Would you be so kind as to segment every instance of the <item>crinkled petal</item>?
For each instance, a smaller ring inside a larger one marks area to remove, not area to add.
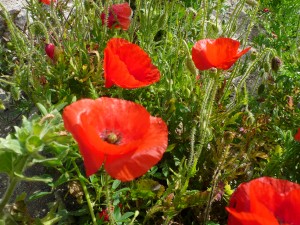
[[[122,181],[129,181],[142,175],[145,173],[161,159],[167,147],[168,139],[168,133],[166,124],[159,118],[151,117],[151,124],[149,129],[147,133],[141,140],[136,150],[123,155],[107,156],[105,164],[105,168],[108,173],[113,177]]]
[[[117,18],[118,25],[115,27],[120,27],[124,30],[126,30],[129,28],[131,21],[132,13],[132,9],[131,9],[129,4],[127,3],[124,3],[120,4],[116,4],[112,5],[112,9],[113,15],[114,13]]]
[[[108,43],[104,51],[104,68],[105,86],[110,87],[114,84],[120,87],[125,88],[135,88],[147,86],[153,83],[158,81],[160,78],[160,73],[158,69],[151,63],[151,60],[147,54],[140,47],[125,40],[120,38],[112,38]]]
[[[238,53],[238,49],[240,44],[239,42],[230,38],[219,38],[215,40],[211,39],[204,39],[197,42],[194,46],[192,50],[192,58],[194,62],[196,67],[200,70],[206,70],[214,67],[220,69],[226,70],[230,68],[241,56],[250,50],[250,47],[245,49]]]

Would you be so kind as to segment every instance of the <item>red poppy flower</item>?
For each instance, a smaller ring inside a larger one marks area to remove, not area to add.
[[[56,0],[41,0],[39,1],[47,5],[51,5],[51,2],[53,2],[51,1],[56,2]]]
[[[80,100],[68,106],[64,109],[63,116],[64,123],[66,130],[70,131],[77,142],[84,161],[87,177],[97,172],[103,163],[108,174],[117,179],[124,181],[129,181],[144,174],[154,165],[160,160],[167,147],[168,137],[168,132],[167,127],[163,120],[159,118],[151,116],[144,107],[133,102],[112,98],[103,97],[96,100],[86,99]]]
[[[229,207],[226,208],[229,213],[228,221],[228,225],[277,225],[281,224],[292,225],[300,225],[300,217],[294,215],[300,215],[300,209],[299,205],[300,199],[300,185],[289,181],[267,177],[262,177],[240,185],[230,199]]]
[[[300,142],[300,127],[294,137],[295,140]]]
[[[109,40],[109,41],[104,51],[104,67],[105,87],[109,88],[114,84],[120,87],[125,88],[135,88],[147,86],[153,83],[158,81],[160,78],[160,73],[158,69],[152,63],[150,58],[145,51],[141,49],[138,45],[129,42],[129,41],[119,38],[113,38]]]
[[[226,70],[230,68],[240,57],[250,50],[251,46],[239,52],[238,51],[240,44],[238,41],[228,38],[219,38],[214,40],[212,39],[204,39],[200,40],[193,46],[192,51],[192,58],[196,67],[200,70],[207,70],[211,68],[216,68]]]
[[[98,217],[104,221],[109,221],[109,215],[107,209],[104,209],[100,212],[99,212],[98,216],[100,216]]]
[[[105,13],[103,13],[101,14],[102,24],[108,24],[106,25],[110,28],[114,27],[115,28],[123,28],[121,29],[126,30],[129,28],[133,12],[128,3],[127,2],[125,3],[119,4],[115,4],[110,7],[108,11],[109,15],[108,14],[108,18]]]

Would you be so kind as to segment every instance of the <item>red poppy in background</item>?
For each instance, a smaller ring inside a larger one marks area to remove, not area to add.
[[[166,124],[161,118],[153,117],[149,114],[145,108],[133,102],[112,98],[103,97],[95,100],[87,99],[80,100],[68,106],[64,109],[63,116],[64,123],[66,130],[70,131],[77,142],[84,161],[87,177],[96,173],[103,164],[107,173],[113,177],[122,181],[129,181],[144,174],[154,165],[160,160],[167,147],[168,139],[168,132]]]
[[[133,13],[132,10],[127,2],[126,3],[118,4],[114,4],[109,8],[108,13],[108,18],[105,13],[102,13],[101,16],[103,26],[105,24],[110,28],[114,27],[115,28],[123,28],[121,29],[126,30],[129,28]]]
[[[54,59],[55,51],[55,45],[51,43],[49,43],[45,45],[45,51],[46,53],[49,57],[50,58],[53,60]]]
[[[249,182],[241,184],[233,194],[230,200],[229,207],[226,208],[229,213],[228,221],[228,225],[278,225],[282,224],[289,225],[300,225],[300,209],[299,205],[300,201],[300,185],[289,181],[267,177],[260,177],[262,178],[255,179]]]
[[[192,58],[196,67],[200,70],[207,70],[211,68],[214,68],[226,70],[230,68],[240,57],[250,50],[251,46],[239,52],[238,51],[239,45],[240,47],[240,42],[229,38],[219,38],[214,40],[212,39],[203,39],[196,42],[192,49]]]
[[[98,213],[99,218],[103,220],[104,221],[109,221],[109,215],[107,209],[103,209],[102,211]]]
[[[56,0],[41,0],[39,1],[47,5],[51,5],[51,2],[53,2],[51,1],[56,2]]]
[[[294,137],[295,140],[300,142],[300,127]]]
[[[125,39],[117,38],[113,38],[109,40],[109,41],[104,51],[104,67],[105,87],[109,88],[114,84],[120,87],[129,89],[142,87],[147,86],[153,83],[158,81],[160,78],[160,73],[156,66],[153,65],[150,58],[145,51],[141,49],[138,45],[131,43]]]

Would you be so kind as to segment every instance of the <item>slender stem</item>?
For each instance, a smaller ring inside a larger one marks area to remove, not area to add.
[[[212,185],[209,197],[208,203],[205,210],[204,215],[204,220],[205,224],[206,222],[209,218],[208,219],[211,209],[211,205],[212,203],[215,190],[216,187],[218,183],[220,174],[221,174],[221,170],[223,169],[225,161],[226,161],[229,153],[230,147],[230,145],[226,145],[228,146],[225,146],[224,151],[222,157],[222,159],[220,160],[218,165],[214,172],[212,179]]]
[[[189,165],[191,173],[195,172],[198,160],[202,152],[203,147],[206,141],[208,134],[207,128],[208,128],[210,122],[210,118],[217,90],[219,84],[218,79],[219,81],[219,72],[218,70],[216,74],[210,74],[214,77],[210,77],[207,85],[206,94],[202,103],[202,105],[200,110],[199,129],[199,144],[197,147],[193,157],[190,158],[193,159],[189,161]]]
[[[10,183],[0,203],[0,215],[2,214],[4,209],[6,205],[9,201],[17,185],[20,180],[21,179],[17,177],[13,174],[11,174],[10,177]],[[21,174],[24,170],[26,168],[27,162],[30,156],[28,155],[23,157],[22,157],[18,163],[16,165],[14,169],[15,171],[16,172]]]
[[[110,177],[108,174],[105,174],[105,188],[106,186],[105,190],[107,206],[107,209],[109,217],[109,224],[111,225],[115,225],[116,223],[115,218],[114,220],[113,210],[114,212],[113,205],[111,203],[110,191],[110,187],[109,183]]]
[[[79,181],[83,189],[88,206],[92,220],[93,225],[97,225],[96,219],[93,208],[90,197],[89,193],[85,184],[84,178],[81,173],[76,163],[74,162],[76,161],[72,161],[72,163],[75,169],[79,179]]]
[[[14,191],[19,181],[19,179],[14,177],[14,178],[11,179],[8,189],[7,189],[3,198],[0,204],[0,216],[3,212],[4,208],[10,199],[10,198]]]

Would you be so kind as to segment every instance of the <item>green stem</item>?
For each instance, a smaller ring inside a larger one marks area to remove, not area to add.
[[[116,223],[115,218],[114,220],[113,210],[114,212],[113,208],[113,205],[111,203],[110,191],[110,187],[109,183],[110,177],[108,174],[105,174],[105,192],[107,205],[107,209],[109,217],[109,224],[111,225],[115,225]]]
[[[10,183],[0,203],[0,217],[6,205],[9,201],[17,185],[20,180],[21,179],[17,177],[13,174],[11,175],[10,176]],[[24,170],[26,168],[27,162],[30,156],[29,155],[21,158],[20,160],[16,165],[14,169],[15,169],[16,172],[21,174]]]
[[[200,108],[199,131],[199,145],[198,145],[194,154],[190,159],[189,164],[190,170],[192,174],[196,171],[196,168],[198,160],[202,152],[202,150],[206,142],[207,137],[209,133],[207,130],[208,126],[209,128],[211,114],[216,94],[218,88],[219,82],[218,83],[220,73],[218,70],[217,73],[213,74],[214,73],[210,74],[214,77],[210,77],[207,79],[209,79],[206,90],[206,94],[202,103],[201,110]]]
[[[87,186],[85,184],[84,178],[81,173],[76,163],[74,162],[76,161],[72,161],[72,163],[75,169],[79,179],[79,181],[83,189],[88,206],[92,220],[93,225],[97,225],[96,219],[93,208],[90,197],[89,193],[87,189]]]
[[[223,156],[222,154],[222,159],[220,160],[218,165],[214,172],[212,179],[212,185],[209,197],[208,203],[205,210],[204,215],[204,223],[206,224],[207,221],[211,210],[211,205],[213,200],[215,189],[219,181],[219,177],[224,166],[224,164],[228,156],[230,148],[230,145],[227,145],[224,149]]]
[[[201,27],[202,27],[201,33],[201,37],[200,37],[201,39],[205,37],[206,33],[206,23],[207,19],[208,5],[208,0],[204,0],[203,5],[204,3],[203,8],[203,16],[202,23]]]

